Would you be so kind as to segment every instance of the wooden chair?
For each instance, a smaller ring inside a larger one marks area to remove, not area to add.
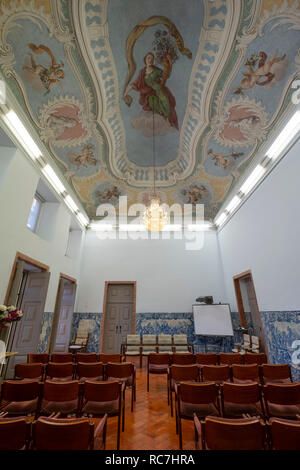
[[[263,364],[261,367],[262,376],[262,380],[264,384],[273,383],[289,383],[293,382],[290,365],[288,364]]]
[[[233,382],[238,384],[238,383],[242,384],[255,382],[259,383],[260,381],[259,366],[256,364],[233,364],[232,367],[232,376]]]
[[[219,356],[220,365],[224,365],[225,364],[229,365],[236,364],[242,364],[243,362],[243,355],[238,353],[220,353]]]
[[[120,438],[121,420],[122,422],[122,432],[124,429],[124,402],[122,398],[124,387],[121,382],[115,381],[95,382],[87,381],[84,383],[83,396],[80,413],[84,415],[93,416],[104,416],[106,413],[108,417],[118,416],[117,445],[117,451],[120,447]]]
[[[68,382],[74,379],[74,364],[73,362],[61,363],[57,363],[49,362],[46,367],[45,378],[54,381],[66,381]]]
[[[125,392],[126,388],[131,388],[131,411],[133,411],[133,404],[136,399],[136,369],[134,364],[129,362],[125,363],[109,363],[106,365],[105,372],[106,378],[107,380],[114,379],[120,382],[124,383],[125,387],[124,388],[124,402],[125,400]]]
[[[59,413],[63,416],[71,416],[78,415],[80,403],[79,383],[77,380],[66,382],[58,382],[46,380],[43,386],[42,402],[41,404],[40,415],[44,415],[48,416],[54,413]]]
[[[93,422],[85,418],[67,419],[62,419],[47,417],[41,417],[33,423],[33,438],[32,449],[37,450],[98,450],[105,449],[107,421],[107,415],[104,416],[97,426],[96,430]]]
[[[160,353],[167,353],[172,354],[173,352],[172,339],[172,335],[168,334],[159,334],[157,340],[158,348],[157,352]]]
[[[171,416],[173,416],[173,392],[176,393],[176,385],[182,381],[197,382],[199,381],[199,370],[197,364],[187,365],[178,365],[174,364],[169,367],[168,374],[168,390],[169,390],[168,394],[171,407]]]
[[[195,354],[187,352],[189,353],[173,353],[172,358],[172,364],[182,365],[186,365],[195,364],[196,360]]]
[[[84,363],[95,363],[98,361],[98,357],[96,353],[77,353],[75,357],[76,362],[79,363],[79,362]]]
[[[30,380],[7,380],[2,384],[1,391],[0,411],[8,414],[8,417],[13,416],[37,415],[39,411],[41,392],[41,385],[37,379],[36,381]]]
[[[300,414],[300,383],[287,383],[281,384],[269,383],[263,387],[264,400],[266,413],[267,418],[276,417],[286,419],[297,419]]]
[[[228,418],[242,418],[246,415],[265,418],[265,414],[262,399],[261,388],[260,384],[256,382],[256,383],[245,384],[225,383],[220,386],[221,404],[222,416]]]
[[[76,370],[76,376],[80,383],[84,382],[86,380],[104,381],[104,367],[103,363],[98,362],[90,363],[83,363],[79,362],[77,365]]]
[[[78,331],[75,337],[74,341],[69,344],[69,351],[72,352],[86,352],[89,338],[89,333],[85,331]]]
[[[47,364],[49,361],[49,354],[47,353],[29,353],[31,354],[27,354],[27,362],[30,363],[38,363]]]
[[[169,354],[170,353],[151,353],[148,355],[147,370],[147,390],[149,393],[150,374],[168,374],[168,369],[170,364],[171,358]],[[168,404],[169,402],[169,393],[168,395]]]
[[[100,353],[98,357],[100,362],[104,363],[102,364],[106,364],[109,362],[118,363],[122,362],[122,355],[120,354],[108,354]]]
[[[204,365],[201,370],[202,374],[202,379],[203,381],[214,382],[220,384],[227,381],[231,381],[231,374],[229,365]]]
[[[127,360],[127,356],[131,357],[134,356],[138,356],[140,360],[140,367],[142,367],[142,353],[141,340],[141,336],[138,334],[129,334],[128,336],[127,334],[126,344],[124,345],[124,349],[122,352],[125,358],[125,362]]]
[[[150,354],[157,353],[157,339],[156,335],[144,334],[146,335],[142,335],[142,357],[145,356],[147,357]]]
[[[189,345],[188,342],[188,336],[185,334],[174,334],[173,337],[173,342],[174,352],[179,352],[186,353],[190,352],[193,353],[193,346]]]
[[[38,380],[42,381],[44,376],[44,364],[42,363],[19,363],[15,365],[15,370],[14,379],[31,379]]]
[[[300,421],[293,421],[284,419],[276,418],[272,418],[269,420],[270,438],[271,449],[276,450],[300,450]]]
[[[218,354],[214,353],[196,353],[196,363],[200,365],[218,365],[219,363],[219,358]]]
[[[200,423],[198,417],[194,415],[195,434],[196,448],[200,448],[202,450],[264,450],[266,447],[266,435],[265,426],[259,419],[255,418],[234,419],[220,418],[212,416],[207,416],[205,420]]]
[[[25,417],[12,418],[6,417],[0,417],[0,450],[27,450],[29,446],[30,441],[31,429],[31,422]]]
[[[213,415],[220,416],[220,407],[218,397],[218,386],[214,383],[189,383],[181,382],[177,387],[176,413],[177,419],[177,428],[179,436],[179,449],[182,450],[182,428],[181,421],[182,419],[193,420],[194,412],[198,417],[203,418],[209,415]]]
[[[53,353],[52,355],[51,353],[51,358],[49,362],[56,363],[68,363],[73,362],[74,355],[71,353]]]
[[[248,352],[244,354],[244,363],[247,364],[256,364],[260,365],[268,363],[267,362],[267,357],[265,353],[252,353]]]

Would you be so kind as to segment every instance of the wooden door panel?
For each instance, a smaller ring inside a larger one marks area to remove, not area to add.
[[[54,336],[55,336],[54,343],[54,347],[51,352],[68,352],[70,337],[71,328],[74,309],[75,296],[76,292],[76,283],[68,281],[62,278],[60,282],[58,300],[56,307],[55,317]]]

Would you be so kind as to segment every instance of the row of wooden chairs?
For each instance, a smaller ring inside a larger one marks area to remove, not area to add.
[[[194,412],[199,419],[203,419],[207,416],[213,416],[224,417],[228,419],[240,419],[246,416],[257,417],[263,421],[266,421],[272,417],[295,420],[300,419],[300,383],[288,384],[269,384],[262,387],[257,383],[249,384],[240,384],[226,383],[219,385],[213,382],[198,383],[196,382],[180,382],[175,384],[174,390],[175,394],[175,405],[176,431],[179,435],[179,446],[182,450],[182,432],[181,419],[192,420]]]
[[[59,412],[53,416],[47,417],[41,417],[33,422],[26,417],[8,417],[5,412],[0,415],[0,450],[101,450],[106,448],[107,413],[102,418],[96,428],[93,421],[87,418],[59,419]]]
[[[194,413],[195,441],[195,446],[196,450],[300,450],[300,422],[276,418],[271,418],[269,422],[265,423],[256,418],[229,419],[211,416],[207,416],[204,420],[200,421]]]
[[[27,380],[7,380],[2,384],[1,393],[0,411],[7,414],[8,417],[25,416],[34,416],[35,421],[41,416],[47,416],[57,413],[64,417],[70,418],[75,417],[103,417],[106,413],[108,417],[118,417],[117,445],[117,449],[119,449],[120,441],[120,430],[122,424],[122,431],[124,431],[125,423],[125,383],[117,380],[99,381],[85,381],[83,384],[76,380],[65,382],[57,382],[49,380],[42,382]]]
[[[59,381],[64,381],[77,380],[81,383],[87,380],[101,381],[117,379],[125,384],[126,388],[131,388],[131,409],[133,412],[133,404],[136,399],[136,369],[134,363],[109,363],[105,364],[100,362],[74,363],[55,363],[49,362],[48,364],[36,363],[20,363],[15,365],[15,380],[34,379],[38,380],[42,382],[46,380]]]
[[[46,364],[49,362],[61,363],[74,362],[101,362],[105,363],[112,362],[122,362],[125,357],[120,354],[108,354],[86,353],[52,353],[51,355],[47,353],[31,353],[27,355],[27,363],[41,363]]]

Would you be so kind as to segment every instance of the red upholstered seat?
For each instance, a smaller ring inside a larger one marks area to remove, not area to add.
[[[45,415],[49,415],[60,411],[61,415],[78,414],[79,402],[79,381],[62,382],[58,382],[46,380],[44,384],[43,391],[43,396],[40,414]]]
[[[263,382],[264,384],[271,383],[287,383],[292,382],[291,370],[289,364],[264,364],[261,366]]]
[[[250,383],[257,382],[257,384],[260,380],[259,375],[259,368],[257,364],[249,364],[245,365],[241,364],[233,364],[232,366],[232,370],[233,382],[239,384],[247,383],[252,384]]]
[[[24,450],[28,448],[30,436],[30,429],[31,423],[24,416],[19,418],[11,417],[3,417],[5,418],[0,417],[0,450]]]
[[[264,393],[264,397],[266,412],[268,418],[273,417],[297,419],[297,415],[300,415],[300,383],[290,383],[282,384],[274,383],[265,385],[263,389]]]
[[[221,393],[222,413],[225,418],[240,418],[245,415],[265,417],[261,394],[261,386],[256,381],[249,384],[224,383],[221,387]]]
[[[40,385],[38,381],[28,380],[7,380],[2,384],[1,393],[1,411],[6,412],[11,416],[35,414],[38,412],[40,391]]]
[[[41,380],[43,379],[44,371],[44,364],[42,363],[19,363],[15,365],[15,378],[20,379],[28,379]]]

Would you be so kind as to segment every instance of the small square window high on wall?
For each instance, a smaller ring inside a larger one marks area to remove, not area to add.
[[[41,196],[37,193],[36,193],[33,200],[30,212],[27,223],[27,227],[32,231],[35,232],[37,227],[37,225],[43,202],[44,202]]]

